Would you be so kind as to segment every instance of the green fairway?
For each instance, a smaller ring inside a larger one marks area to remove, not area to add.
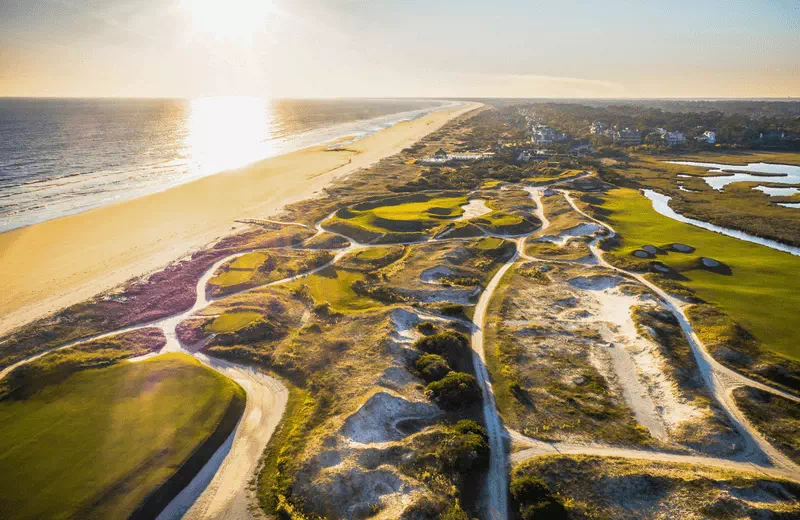
[[[328,303],[333,310],[341,312],[366,310],[380,305],[376,300],[356,293],[353,289],[353,284],[364,279],[364,275],[353,271],[328,267],[318,273],[288,285],[289,288],[296,287],[303,285],[307,286],[312,297],[317,304]]]
[[[675,221],[656,212],[648,199],[631,189],[616,189],[607,193],[601,208],[610,212],[608,221],[622,237],[622,246],[611,254],[627,261],[632,258],[631,253],[644,245],[667,246],[672,243],[684,243],[697,249],[689,254],[673,252],[663,255],[658,255],[656,259],[680,271],[689,280],[682,283],[696,291],[697,296],[717,306],[751,333],[768,349],[796,359],[800,359],[800,328],[791,326],[800,305],[800,279],[797,275],[800,264],[800,258],[762,246],[732,238]],[[708,257],[722,262],[732,269],[731,275],[719,274],[697,267],[700,257]]]
[[[432,198],[426,201],[420,202],[412,202],[396,205],[380,206],[371,210],[377,217],[392,220],[421,220],[433,218],[437,219],[448,218],[457,218],[463,214],[462,206],[468,203],[467,196],[460,196],[456,197],[444,197]]]
[[[127,518],[148,495],[160,487],[194,456],[189,464],[198,464],[198,457],[208,457],[233,429],[244,408],[245,394],[238,385],[184,354],[167,354],[137,363],[121,362],[106,368],[84,370],[73,374],[61,383],[46,386],[29,398],[0,400],[0,474],[4,477],[0,490],[0,517],[6,519]]]
[[[261,313],[250,311],[243,311],[241,312],[228,312],[214,319],[206,328],[209,332],[216,333],[227,333],[237,331],[261,318]]]
[[[263,263],[267,259],[268,255],[261,252],[251,252],[235,259],[230,266],[231,269],[254,269]]]
[[[253,270],[249,269],[239,269],[233,270],[234,269],[222,272],[213,277],[209,282],[210,284],[222,287],[236,286],[238,285],[247,283],[255,274]]]
[[[378,203],[368,203],[354,206],[340,212],[333,220],[339,220],[373,232],[420,232],[447,221],[460,217],[463,213],[461,206],[468,204],[468,199],[466,195],[436,197],[419,194],[408,201],[393,199],[382,204]]]

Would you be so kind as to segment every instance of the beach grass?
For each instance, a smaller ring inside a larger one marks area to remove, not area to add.
[[[648,199],[634,190],[621,188],[610,191],[602,197],[603,201],[598,207],[620,236],[622,245],[609,253],[613,258],[628,264],[634,259],[632,252],[646,245],[654,245],[666,250],[671,243],[686,244],[696,249],[691,253],[672,252],[657,255],[656,260],[676,270],[685,278],[681,283],[693,290],[698,297],[718,307],[748,331],[767,349],[800,360],[800,329],[790,326],[800,305],[800,279],[795,274],[800,266],[800,258],[759,245],[739,240],[676,221],[657,213]],[[731,269],[729,275],[701,268],[700,257],[715,259]]]
[[[155,491],[165,485],[218,430],[232,406],[240,410],[221,438],[226,438],[244,408],[245,394],[238,385],[184,354],[166,354],[136,363],[122,362],[106,368],[79,371],[60,383],[44,386],[30,397],[5,399],[0,404],[0,421],[3,425],[3,434],[0,438],[0,470],[4,483],[0,488],[0,517],[7,519],[38,518],[127,518]],[[217,446],[205,446],[205,455],[210,456]]]

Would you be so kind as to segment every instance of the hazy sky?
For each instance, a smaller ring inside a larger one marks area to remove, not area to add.
[[[278,97],[452,96],[475,97],[769,97],[800,96],[800,0],[603,0],[495,0],[489,1],[395,0],[0,0],[0,96],[157,96],[172,97],[245,94]]]

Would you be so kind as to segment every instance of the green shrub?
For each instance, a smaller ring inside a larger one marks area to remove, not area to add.
[[[446,436],[437,449],[437,456],[446,470],[456,472],[463,477],[482,472],[488,465],[490,450],[488,442],[488,436],[484,428],[474,421],[470,420],[461,420],[453,426],[450,433]]]
[[[450,372],[440,380],[429,383],[426,389],[426,394],[432,399],[445,408],[457,408],[471,405],[481,399],[481,391],[476,379],[472,375],[461,372]]]
[[[438,381],[451,371],[451,369],[447,362],[442,356],[435,354],[424,354],[417,359],[415,363],[416,368],[426,382]]]
[[[417,324],[416,329],[421,333],[427,336],[431,335],[437,332],[437,327],[433,323],[425,321],[426,322],[421,322]]]
[[[518,505],[520,516],[523,520],[543,519],[556,520],[568,518],[566,509],[552,494],[546,483],[537,477],[529,476],[513,478],[510,486],[511,494]]]
[[[471,351],[469,343],[469,338],[464,334],[452,331],[446,331],[441,333],[436,334],[419,339],[415,342],[414,347],[425,353],[438,355],[443,357],[451,367],[468,366],[467,361],[471,364]]]

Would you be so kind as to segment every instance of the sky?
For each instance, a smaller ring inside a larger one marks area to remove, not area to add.
[[[0,96],[100,97],[185,97],[245,95],[279,98],[364,97],[590,97],[608,98],[669,97],[800,97],[800,0],[549,0],[437,1],[433,0],[0,0]]]

